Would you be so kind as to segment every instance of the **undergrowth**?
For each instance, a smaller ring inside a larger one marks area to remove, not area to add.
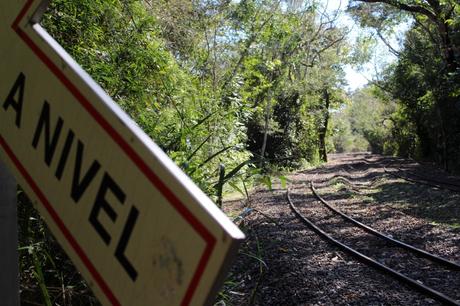
[[[21,305],[44,305],[48,306],[55,305],[67,306],[84,305],[101,305],[94,296],[86,283],[71,261],[59,245],[55,238],[51,234],[44,221],[39,214],[34,208],[30,200],[22,190],[18,188],[18,219],[20,290],[20,295]]]

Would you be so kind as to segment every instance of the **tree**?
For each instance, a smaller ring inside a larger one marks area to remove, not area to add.
[[[446,67],[446,72],[456,72],[459,67],[459,57],[460,51],[458,43],[458,35],[455,24],[458,23],[459,13],[458,3],[453,0],[354,0],[349,9],[356,12],[366,10],[361,3],[371,3],[384,4],[397,10],[405,12],[411,15],[417,23],[423,26],[434,44],[438,44],[442,52]],[[377,17],[377,19],[385,18],[389,15],[384,6],[373,6],[373,10],[370,13]],[[427,22],[431,23],[434,27],[437,37],[433,34],[433,30],[426,26]]]
[[[325,98],[324,91],[331,92],[341,86],[340,77],[342,72],[340,63],[347,52],[345,41],[346,31],[335,24],[337,16],[327,14],[321,9],[310,4],[288,8],[278,5],[274,2],[266,1],[274,4],[257,12],[256,18],[260,20],[260,27],[244,26],[244,30],[264,29],[257,33],[246,33],[241,37],[246,37],[244,47],[250,42],[258,48],[243,48],[241,68],[243,73],[234,75],[241,78],[243,85],[242,97],[252,106],[254,112],[248,122],[248,148],[262,159],[278,160],[282,163],[297,162],[303,158],[311,159],[321,146],[322,158],[326,159],[324,138],[328,120],[328,105],[325,110],[324,106],[332,102]],[[246,8],[237,14],[244,24],[253,24],[255,21],[245,13],[251,11],[245,7],[257,1],[242,1],[241,6]]]
[[[384,82],[387,90],[391,91],[395,99],[399,99],[405,107],[401,109],[409,115],[405,117],[409,119],[415,128],[422,156],[434,159],[446,169],[456,172],[460,172],[460,124],[459,91],[460,69],[459,31],[460,27],[459,19],[460,13],[459,5],[455,1],[421,0],[404,1],[400,0],[355,0],[349,10],[363,23],[376,28],[389,25],[382,20],[390,16],[413,16],[414,23],[406,34],[403,51],[397,53],[399,60],[394,70]]]

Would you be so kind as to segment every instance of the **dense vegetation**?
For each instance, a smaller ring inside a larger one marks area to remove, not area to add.
[[[396,63],[388,67],[376,84],[388,98],[398,102],[397,110],[386,119],[391,122],[391,139],[387,141],[392,153],[434,161],[447,170],[454,172],[460,172],[460,35],[460,6],[456,0],[364,0],[352,2],[348,9],[362,25],[371,28],[382,38],[393,30],[395,25],[404,21],[410,21],[401,50],[391,49],[398,58]]]
[[[449,170],[460,171],[460,81],[459,52],[460,6],[452,0],[399,0],[367,0],[351,2],[348,10],[363,27],[368,27],[384,40],[399,22],[411,20],[402,49],[391,49],[399,57],[374,84],[351,94],[346,92],[343,69],[346,64],[359,64],[367,60],[365,40],[358,40],[358,46],[351,46],[347,37],[349,30],[337,22],[340,12],[327,10],[323,1],[229,0],[200,1],[180,0],[53,0],[41,23],[50,33],[145,131],[203,190],[220,203],[223,186],[244,193],[247,186],[257,180],[270,183],[270,175],[277,169],[293,169],[327,160],[327,152],[336,151],[371,150],[382,153],[403,155],[434,160]],[[31,300],[40,294],[44,304],[91,304],[94,300],[81,293],[87,291],[85,284],[75,278],[75,272],[64,271],[66,259],[56,250],[41,221],[29,208],[26,198],[21,195],[20,209],[23,298]]]
[[[380,89],[373,86],[368,86],[355,92],[350,95],[348,104],[342,105],[340,109],[332,112],[332,121],[329,140],[331,151],[342,152],[356,152],[371,151],[377,153],[382,153],[391,154],[396,151],[395,145],[399,139],[393,137],[392,133],[393,129],[392,121],[392,117],[396,116],[397,104],[392,100],[387,100],[380,96],[381,92]]]

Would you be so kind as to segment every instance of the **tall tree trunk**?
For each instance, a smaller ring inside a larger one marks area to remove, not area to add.
[[[263,142],[261,150],[261,156],[260,167],[263,167],[265,153],[266,151],[267,142],[268,134],[270,127],[269,127],[271,108],[271,103],[272,95],[270,94],[269,93],[268,97],[265,110],[265,118],[264,129]]]
[[[439,122],[440,126],[440,133],[438,143],[440,147],[441,151],[440,162],[441,166],[447,171],[449,170],[448,168],[448,164],[447,143],[447,128],[445,122],[445,115],[440,108],[439,102],[437,102],[435,108],[436,106],[436,114],[438,117]]]
[[[323,109],[324,119],[323,117],[324,123],[324,124],[320,126],[319,131],[319,151],[320,159],[323,161],[327,162],[326,138],[326,137],[328,126],[329,116],[330,96],[329,92],[327,88],[325,88],[323,92],[323,95],[325,104]]]
[[[452,42],[451,33],[452,30],[447,21],[443,20],[439,20],[438,28],[441,38],[441,45],[444,56],[445,61],[448,74],[449,73],[457,72],[456,71],[458,67],[458,63],[455,56],[455,50],[457,46]]]

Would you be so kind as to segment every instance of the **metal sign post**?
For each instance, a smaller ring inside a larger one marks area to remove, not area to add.
[[[49,228],[84,277],[103,305],[211,305],[228,268],[244,235],[228,218],[169,158],[37,22],[47,1],[39,0],[0,0],[0,145],[0,158],[7,164],[46,222]]]
[[[17,220],[16,197],[16,181],[3,162],[0,159],[0,297],[1,305],[10,306],[14,306],[19,305],[18,266],[18,243]]]

